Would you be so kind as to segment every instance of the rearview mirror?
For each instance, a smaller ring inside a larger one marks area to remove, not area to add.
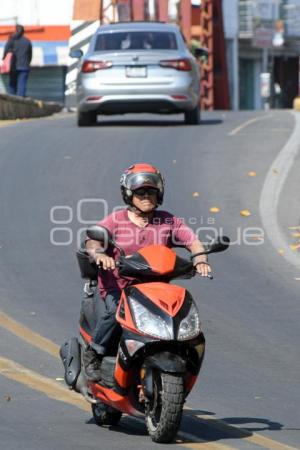
[[[110,232],[104,227],[97,225],[96,225],[89,227],[87,230],[87,235],[90,239],[94,240],[108,244],[113,243],[113,240]]]
[[[206,253],[215,253],[224,251],[229,247],[230,243],[230,239],[226,236],[219,236],[219,237],[215,239],[212,243],[207,246],[205,254]]]
[[[110,244],[119,250],[121,255],[125,255],[124,250],[117,245],[112,236],[109,230],[108,230],[104,227],[99,225],[96,225],[89,227],[86,232],[88,237],[93,240],[101,242],[105,252],[109,246]]]
[[[83,55],[83,54],[82,50],[78,49],[79,50],[72,50],[69,52],[69,56],[72,58],[80,59]]]

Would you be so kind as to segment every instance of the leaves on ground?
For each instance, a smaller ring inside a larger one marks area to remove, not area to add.
[[[294,251],[300,249],[300,243],[296,244],[294,244],[290,245],[291,250]]]
[[[247,209],[243,209],[245,210],[240,211],[240,215],[243,217],[247,217],[251,215],[250,211]]]

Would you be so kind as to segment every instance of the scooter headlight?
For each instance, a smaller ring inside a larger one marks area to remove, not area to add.
[[[168,340],[173,340],[173,330],[160,316],[152,314],[150,311],[137,301],[129,297],[130,306],[131,305],[135,322],[138,330],[146,334],[163,339]]]
[[[200,320],[198,311],[196,306],[195,303],[192,303],[191,307],[188,314],[181,322],[179,327],[178,336],[178,340],[186,340],[191,339],[197,336],[200,332],[201,331],[200,326]]]

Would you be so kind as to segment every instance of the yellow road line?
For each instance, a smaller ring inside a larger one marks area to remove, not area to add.
[[[210,416],[202,415],[196,415],[197,419],[201,421],[204,425],[221,431],[234,438],[239,438],[243,440],[254,444],[270,450],[298,450],[300,449],[279,442],[256,433],[250,432],[248,430],[235,426],[231,425],[224,421],[219,419],[216,419]]]
[[[32,330],[11,318],[7,315],[0,311],[0,326],[5,329],[17,336],[28,343],[44,351],[57,358],[59,354],[59,346],[54,343],[46,338],[32,331]]]
[[[0,357],[0,374],[8,379],[13,380],[26,386],[36,391],[43,393],[49,398],[75,406],[85,411],[90,412],[92,407],[76,393],[67,389],[51,379],[34,372],[15,362],[6,358]],[[186,448],[193,449],[222,450],[233,450],[233,448],[219,444],[217,445],[205,442],[204,441],[200,442],[186,443],[180,440],[178,444]],[[184,439],[195,440],[195,436],[182,433],[180,437]]]
[[[48,385],[48,381],[51,382],[51,387],[61,389],[65,395],[61,401],[71,403],[68,399],[75,399],[77,407],[79,403],[84,406],[82,409],[89,410],[90,408],[86,401],[81,399],[80,395],[66,389],[49,378],[44,377],[20,366],[13,362],[0,357],[0,374],[16,380],[32,388],[47,393],[43,389],[46,389]],[[255,433],[251,433],[244,429],[236,426],[230,425],[224,421],[213,418],[211,416],[197,415],[197,419],[201,421],[206,426],[226,432],[229,437],[237,438],[239,437],[244,440],[271,450],[300,450],[300,448],[291,447]],[[59,346],[35,332],[24,326],[7,315],[0,311],[0,326],[17,336],[28,343],[44,351],[57,358],[58,358]],[[195,449],[207,448],[212,450],[217,448],[225,450],[230,448],[220,444],[215,444],[204,442],[195,442],[183,444],[186,448]],[[11,364],[14,369],[12,372],[2,371],[3,361]],[[40,383],[33,380],[44,380],[45,384]],[[13,373],[18,379],[11,376],[6,376]],[[185,407],[186,412],[192,409]],[[40,386],[44,387],[42,389],[36,389]]]
[[[0,375],[23,384],[34,390],[44,393],[49,398],[70,404],[89,412],[91,409],[90,405],[79,395],[47,377],[43,376],[24,367],[11,360],[1,357],[0,358]]]
[[[245,128],[249,125],[258,121],[264,120],[269,118],[273,117],[273,114],[269,114],[265,116],[260,116],[249,120],[245,122],[239,126],[228,133],[228,136],[232,136],[235,135]]]
[[[237,450],[237,448],[235,447],[231,447],[227,445],[224,444],[207,442],[207,441],[196,438],[200,442],[190,442],[191,440],[195,440],[195,436],[187,434],[183,432],[184,433],[179,433],[179,437],[181,436],[186,437],[190,436],[194,439],[188,439],[187,438],[188,442],[185,442],[186,438],[182,441],[181,442],[177,440],[176,443],[181,446],[188,449],[195,450]]]

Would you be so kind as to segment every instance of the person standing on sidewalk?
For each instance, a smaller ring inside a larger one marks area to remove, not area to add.
[[[14,34],[10,37],[5,46],[3,57],[4,58],[7,53],[12,52],[13,54],[10,72],[9,73],[9,83],[8,90],[10,94],[25,97],[27,84],[30,68],[30,64],[32,57],[32,45],[30,40],[24,36],[24,27],[21,25],[16,25],[16,29]]]

